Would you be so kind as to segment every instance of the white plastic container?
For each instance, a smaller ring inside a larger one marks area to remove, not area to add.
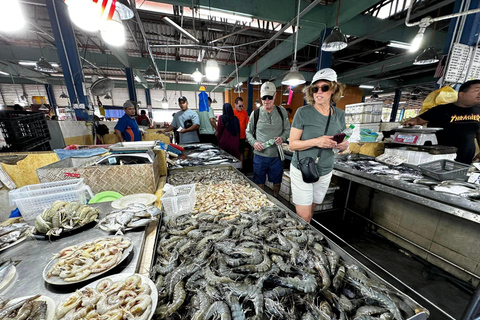
[[[166,215],[171,216],[186,214],[192,212],[195,206],[196,201],[196,197],[195,184],[191,184],[187,185],[182,185],[174,187],[168,191],[161,197],[161,201]]]
[[[386,148],[384,153],[390,155],[394,155],[401,156],[407,159],[406,163],[412,165],[417,165],[443,159],[455,161],[454,160],[456,157],[456,153],[444,154],[430,154],[427,152],[419,151],[407,150],[403,148]]]
[[[48,208],[57,200],[69,202],[75,201],[85,205],[88,199],[94,196],[89,186],[88,186],[83,183],[83,179],[74,179],[72,180],[66,180],[25,186],[9,192],[9,200],[11,206],[17,206],[22,216],[26,221],[35,219],[37,215],[43,213],[44,210]]]

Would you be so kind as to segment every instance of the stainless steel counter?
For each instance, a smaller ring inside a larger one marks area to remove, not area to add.
[[[335,175],[366,186],[412,201],[425,206],[469,220],[476,223],[480,223],[480,202],[457,196],[428,189],[415,184],[393,179],[387,176],[375,175],[370,174],[351,168],[340,163],[335,163],[333,173]]]
[[[42,277],[42,273],[45,267],[51,258],[63,248],[100,237],[109,235],[109,234],[97,228],[92,227],[81,232],[60,238],[51,242],[47,240],[27,240],[1,253],[0,254],[0,260],[10,259],[22,261],[17,266],[17,274],[16,279],[6,292],[1,295],[12,298],[30,295],[41,294],[49,297],[57,302],[79,288],[98,279],[98,277],[86,282],[64,286],[53,286],[45,282]],[[129,231],[125,235],[132,240],[133,252],[125,261],[100,277],[104,277],[110,275],[120,273],[134,273],[138,270],[144,244],[145,236],[145,228],[140,228],[135,231]],[[91,204],[101,210],[100,218],[104,216],[113,209],[110,202]]]

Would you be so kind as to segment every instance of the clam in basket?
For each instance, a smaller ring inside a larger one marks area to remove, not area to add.
[[[182,185],[173,187],[167,191],[161,198],[161,201],[166,215],[169,216],[181,215],[184,214],[191,213],[195,206],[196,198],[195,184],[190,184],[186,185]]]

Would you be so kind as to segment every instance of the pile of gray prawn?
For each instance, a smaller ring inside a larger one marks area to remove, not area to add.
[[[309,225],[293,217],[287,212],[277,207],[265,207],[256,212],[243,213],[231,220],[222,220],[223,214],[214,216],[205,213],[164,218],[159,239],[153,277],[159,293],[159,300],[155,313],[157,319],[220,319],[224,320],[259,319],[346,319],[360,320],[379,319],[407,319],[420,312],[426,311],[409,299],[383,284],[371,278],[358,266],[346,264],[335,251],[331,250],[321,234]]]

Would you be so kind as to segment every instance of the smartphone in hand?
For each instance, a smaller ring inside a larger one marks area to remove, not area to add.
[[[337,144],[341,143],[345,139],[346,135],[345,133],[337,133],[339,134],[335,134],[332,139],[336,142],[337,142]]]

